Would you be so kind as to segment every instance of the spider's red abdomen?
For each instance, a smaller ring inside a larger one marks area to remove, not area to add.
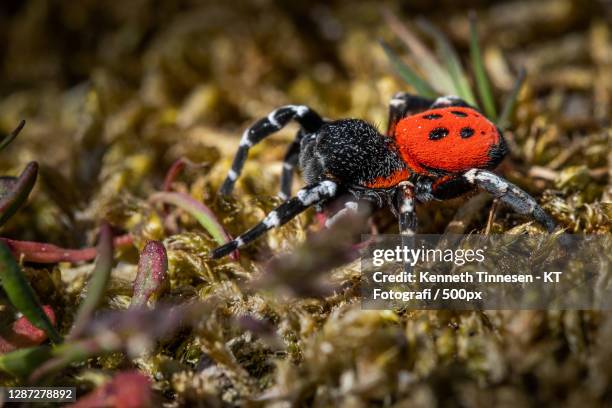
[[[463,107],[447,107],[428,110],[415,115],[409,116],[399,121],[395,130],[395,139],[404,160],[414,171],[421,172],[431,169],[453,173],[465,171],[474,168],[491,168],[497,165],[506,153],[506,147],[502,136],[495,125],[474,109]]]

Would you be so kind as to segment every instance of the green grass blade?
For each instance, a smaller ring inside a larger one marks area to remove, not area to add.
[[[62,338],[49,319],[43,309],[36,294],[26,279],[9,248],[2,242],[0,242],[0,281],[11,303],[35,326],[40,329],[45,331],[50,339],[55,343],[62,343]]]
[[[19,124],[16,129],[15,129],[1,141],[0,142],[0,151],[1,151],[7,147],[18,135],[21,131],[25,125],[25,121],[23,119]]]
[[[413,87],[418,94],[424,97],[433,98],[437,97],[438,95],[432,87],[425,81],[418,76],[415,71],[414,71],[403,62],[387,44],[381,41],[380,42],[396,73],[407,83]]]
[[[419,39],[417,35],[404,24],[388,9],[384,7],[383,12],[383,16],[388,26],[404,45],[408,51],[412,53],[423,69],[424,74],[427,78],[430,85],[440,94],[446,95],[454,92],[454,85],[452,79],[447,71],[438,60],[434,53]]]
[[[508,128],[509,124],[510,118],[513,112],[517,102],[519,94],[526,77],[526,72],[524,68],[521,68],[514,86],[512,91],[505,101],[502,111],[497,121],[496,125],[502,129]]]
[[[7,373],[15,377],[22,378],[26,377],[42,364],[52,357],[52,349],[48,346],[38,346],[36,347],[24,348],[0,355],[0,371]]]
[[[457,95],[473,106],[477,106],[477,102],[473,93],[458,56],[451,44],[443,33],[425,19],[418,19],[417,24],[422,30],[433,37],[445,63],[454,85]]]
[[[72,329],[70,333],[70,338],[76,338],[81,335],[86,325],[90,320],[93,314],[103,297],[106,290],[112,269],[113,257],[113,247],[112,232],[108,223],[103,223],[100,228],[99,239],[97,250],[97,257],[94,269],[88,282],[87,295],[80,306]]]
[[[215,215],[207,206],[188,195],[177,192],[159,192],[154,194],[150,198],[151,201],[174,205],[190,213],[215,240],[220,246],[230,241],[231,239],[217,219]]]
[[[470,26],[470,55],[478,92],[485,112],[486,116],[492,119],[497,119],[497,114],[493,95],[489,79],[485,69],[479,42],[479,37],[477,27],[477,21],[475,13],[471,12],[469,16]]]
[[[0,197],[0,227],[10,219],[26,201],[35,184],[38,172],[38,164],[35,162],[30,162],[26,167],[18,178],[10,180],[6,178],[2,188],[2,194]]]

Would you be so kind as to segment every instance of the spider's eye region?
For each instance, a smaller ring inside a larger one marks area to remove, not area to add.
[[[460,134],[461,138],[467,138],[471,137],[474,133],[474,129],[470,127],[464,127],[460,130]]]
[[[431,114],[425,115],[424,114],[423,119],[432,120],[443,118],[441,114],[433,113]]]
[[[452,114],[458,117],[465,117],[469,116],[465,113],[461,111],[458,111],[455,110],[451,111],[451,113]]]
[[[449,134],[449,130],[443,127],[439,127],[434,129],[429,132],[429,139],[432,140],[439,140],[445,137]]]

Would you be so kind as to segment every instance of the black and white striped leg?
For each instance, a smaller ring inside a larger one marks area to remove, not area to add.
[[[219,247],[212,251],[211,257],[215,259],[225,256],[242,246],[246,245],[259,237],[269,230],[280,226],[286,223],[298,215],[309,207],[322,202],[335,196],[337,189],[337,183],[327,180],[307,186],[298,191],[296,196],[291,198],[283,203],[267,215],[264,220],[249,230],[228,243]]]
[[[395,208],[398,216],[399,230],[401,237],[401,243],[403,247],[410,249],[415,248],[415,235],[417,227],[417,220],[415,208],[416,201],[415,196],[414,186],[408,183],[406,183],[396,188],[395,204]],[[403,266],[404,271],[410,273],[412,270],[412,266],[406,261]]]
[[[415,209],[416,201],[414,187],[410,184],[405,184],[399,186],[396,190],[396,198],[395,202],[399,225],[399,230],[402,237],[410,237],[416,234],[417,220]]]
[[[288,148],[283,161],[283,166],[281,174],[281,186],[278,195],[283,201],[288,199],[291,195],[291,188],[293,180],[294,169],[298,163],[300,150],[301,141],[304,135],[304,131],[300,129],[297,134],[294,140]]]
[[[389,115],[387,135],[392,136],[396,125],[402,118],[429,109],[434,101],[430,99],[415,95],[403,92],[399,92],[393,96],[389,103]]]
[[[295,119],[307,133],[314,132],[320,128],[323,123],[323,121],[317,113],[308,107],[303,105],[288,105],[279,108],[270,113],[267,117],[261,119],[244,131],[238,150],[232,164],[232,166],[220,190],[220,194],[227,195],[231,193],[235,183],[241,172],[248,155],[249,148],[263,140],[267,136],[279,130],[292,120]]]
[[[470,105],[462,99],[457,96],[451,95],[439,97],[431,104],[430,108],[432,109],[450,107],[466,107],[470,108],[475,109],[474,107]]]
[[[488,171],[477,169],[472,169],[462,175],[468,182],[488,192],[499,199],[519,214],[530,216],[546,228],[548,232],[552,232],[557,226],[555,222],[537,203],[534,198],[520,188],[497,175]]]

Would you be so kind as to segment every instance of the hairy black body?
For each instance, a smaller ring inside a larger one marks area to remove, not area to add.
[[[348,186],[353,185],[365,187],[374,179],[389,176],[393,173],[405,167],[393,140],[382,136],[371,124],[359,119],[346,119],[325,123],[319,131],[302,141],[302,151],[300,155],[300,166],[303,172],[303,177],[307,184],[318,182],[324,178],[328,178]]]

